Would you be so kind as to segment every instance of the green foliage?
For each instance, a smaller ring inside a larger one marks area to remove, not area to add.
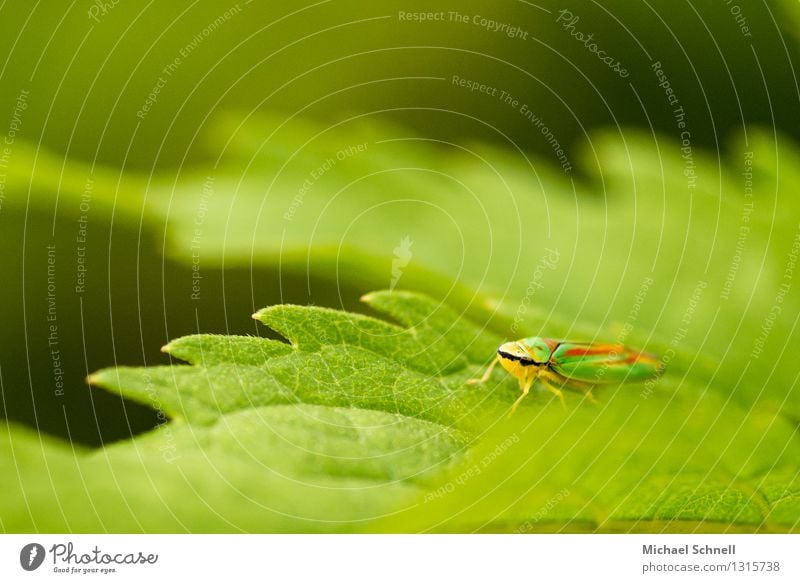
[[[164,349],[190,365],[107,369],[91,375],[91,382],[162,411],[164,423],[150,433],[97,450],[76,450],[12,426],[2,433],[4,501],[0,505],[4,530],[81,531],[416,531],[753,530],[785,531],[797,527],[799,482],[795,465],[800,449],[794,425],[764,409],[747,410],[690,375],[667,373],[652,392],[637,384],[599,390],[597,406],[570,392],[565,410],[545,391],[533,393],[510,421],[504,416],[517,393],[516,381],[499,370],[484,387],[464,384],[480,372],[500,340],[445,306],[419,294],[398,291],[369,294],[364,301],[402,324],[316,307],[281,305],[262,310],[253,316],[285,336],[291,343],[254,337],[200,335],[177,339]]]
[[[5,49],[3,106],[8,133],[0,173],[0,263],[10,277],[0,299],[0,413],[11,420],[0,434],[0,531],[567,531],[798,530],[800,390],[793,348],[799,345],[800,153],[792,140],[751,126],[758,122],[796,133],[795,47],[775,27],[797,34],[800,2],[781,0],[773,6],[695,6],[690,17],[661,0],[646,13],[632,3],[580,8],[609,54],[623,55],[635,85],[623,83],[555,23],[524,2],[503,8],[503,21],[519,23],[534,45],[460,25],[397,26],[395,3],[364,5],[251,3],[214,31],[214,42],[185,44],[220,16],[219,6],[159,4],[154,12],[121,2],[99,20],[77,10],[31,14],[29,2],[3,3]],[[499,369],[488,386],[470,386],[500,341],[530,334],[585,340],[619,341],[663,355],[668,371],[656,384],[604,388],[596,408],[571,395],[565,412],[545,394],[533,394],[511,421],[503,418],[518,389]],[[455,73],[509,92],[542,118],[564,148],[573,171],[562,173],[546,136],[513,105],[453,83]],[[651,71],[661,61],[685,113],[691,142],[679,142],[674,109]],[[250,334],[257,326],[242,316],[266,304],[256,319],[291,343],[248,336],[182,335],[213,330]],[[99,389],[84,387],[85,374],[112,363],[153,364],[161,357],[185,360],[189,365],[109,368],[90,376]],[[253,111],[254,98],[278,114],[208,118],[221,105]],[[151,107],[144,108],[147,91],[179,54],[183,57]],[[708,95],[734,90],[738,107],[709,107]],[[377,293],[367,297],[368,307],[352,309],[360,293],[388,287],[427,293]],[[718,140],[732,127],[744,129],[726,153]],[[285,301],[352,308],[350,312],[282,305]],[[317,29],[319,42],[291,42]],[[482,3],[466,2],[464,14],[485,9]],[[203,300],[190,296],[199,273]],[[614,123],[615,130],[596,132],[597,123]],[[247,55],[270,55],[257,67]],[[382,312],[381,320],[351,312]]]
[[[522,156],[478,145],[468,150],[449,150],[394,128],[362,123],[326,130],[313,124],[256,117],[243,125],[235,118],[221,121],[212,141],[229,144],[212,178],[183,176],[178,189],[156,190],[150,210],[159,221],[167,220],[168,254],[189,265],[198,209],[204,210],[202,257],[228,265],[278,265],[284,272],[315,273],[370,289],[387,286],[399,242],[408,236],[414,243],[398,284],[445,299],[509,338],[523,331],[579,339],[615,339],[668,355],[670,365],[699,379],[719,381],[718,389],[747,408],[758,404],[800,420],[800,392],[791,355],[783,348],[800,342],[800,333],[789,315],[800,311],[800,288],[795,284],[800,236],[800,203],[794,193],[800,181],[798,148],[791,140],[751,130],[741,140],[731,141],[730,157],[723,163],[694,146],[635,132],[597,134],[581,162],[593,181],[585,183]],[[361,143],[366,150],[336,158]]]
[[[450,150],[374,123],[324,130],[313,124],[257,118],[242,126],[224,119],[210,139],[226,146],[215,171],[145,180],[73,164],[65,166],[61,201],[66,209],[77,205],[87,176],[95,176],[95,208],[111,208],[119,194],[118,219],[164,233],[169,257],[190,267],[199,253],[201,274],[221,264],[315,276],[366,291],[392,284],[428,293],[428,297],[399,291],[370,294],[365,299],[384,319],[310,306],[275,305],[255,317],[292,344],[252,337],[197,335],[171,341],[164,350],[187,365],[101,370],[91,381],[159,413],[159,430],[94,451],[75,450],[10,426],[0,459],[8,496],[0,509],[5,530],[290,531],[529,531],[796,530],[800,512],[797,425],[800,418],[796,363],[790,350],[800,339],[795,319],[800,307],[797,279],[800,155],[791,141],[750,130],[724,162],[666,139],[629,132],[599,134],[582,161],[585,182],[508,152],[477,145],[470,150]],[[659,382],[598,390],[599,407],[570,394],[565,412],[544,393],[530,396],[510,422],[503,417],[517,394],[516,383],[499,370],[484,388],[464,384],[486,365],[499,341],[533,334],[584,340],[618,341],[662,355],[668,367]],[[398,275],[391,268],[405,237],[412,239],[411,256]],[[58,187],[52,176],[32,173],[32,189],[46,193]],[[9,189],[28,179],[23,170],[9,176]],[[58,168],[54,160],[41,155],[45,168]]]
[[[253,316],[292,341],[292,347],[279,341],[248,337],[196,336],[179,339],[164,347],[165,351],[196,365],[191,367],[114,368],[93,374],[90,381],[118,390],[125,396],[145,404],[157,399],[158,407],[171,417],[194,423],[214,422],[220,414],[258,406],[307,402],[323,405],[381,410],[453,426],[470,424],[476,407],[486,405],[485,398],[463,384],[467,358],[491,354],[497,338],[474,339],[474,330],[456,322],[457,314],[442,306],[432,315],[430,303],[418,296],[399,292],[371,294],[367,299],[372,306],[394,316],[410,328],[404,328],[368,317],[316,307],[276,306],[259,311]],[[470,336],[476,344],[470,351],[462,351],[460,341]]]
[[[467,360],[457,343],[473,328],[456,322],[457,314],[417,296],[399,293],[373,295],[370,303],[414,327],[404,328],[375,319],[313,307],[277,306],[256,314],[286,335],[293,345],[254,337],[198,336],[182,338],[164,347],[167,352],[191,362],[192,366],[110,369],[94,374],[90,380],[159,410],[165,423],[148,434],[95,451],[72,451],[66,446],[43,441],[16,427],[5,433],[2,473],[8,496],[0,512],[6,530],[219,531],[314,531],[360,529],[359,525],[407,507],[429,485],[461,459],[474,431],[476,412],[504,407],[501,396],[478,392],[464,384]],[[42,481],[40,468],[48,467],[50,481]],[[494,339],[485,339],[482,348],[490,350]],[[425,346],[437,347],[436,352],[426,353]]]

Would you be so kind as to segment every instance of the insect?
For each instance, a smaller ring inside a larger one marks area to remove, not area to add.
[[[544,386],[564,403],[561,387],[584,392],[590,400],[594,400],[590,389],[596,384],[644,381],[659,375],[663,369],[659,360],[653,355],[629,349],[619,344],[563,341],[540,337],[530,337],[515,341],[504,343],[497,349],[497,355],[480,379],[471,379],[468,384],[479,384],[487,381],[498,362],[519,381],[519,386],[522,393],[511,408],[512,415],[519,404],[528,394],[535,380],[540,380]]]

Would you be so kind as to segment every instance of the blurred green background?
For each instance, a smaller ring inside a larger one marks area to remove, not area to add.
[[[32,3],[13,0],[0,6],[0,133],[14,126],[0,212],[4,279],[1,318],[0,359],[4,416],[91,446],[143,431],[158,422],[152,410],[85,387],[84,376],[105,365],[167,362],[158,349],[171,338],[194,332],[258,333],[248,312],[279,301],[351,307],[368,286],[354,266],[347,275],[283,270],[275,263],[204,265],[204,295],[201,303],[187,303],[192,263],[168,258],[167,210],[154,220],[146,205],[170,207],[173,186],[187,174],[201,176],[232,148],[224,133],[212,129],[224,112],[265,113],[277,119],[302,118],[327,126],[362,116],[403,129],[406,135],[459,144],[481,143],[536,160],[537,171],[559,173],[554,138],[574,163],[573,179],[591,181],[604,193],[603,176],[591,168],[592,132],[601,127],[622,138],[637,130],[679,140],[681,131],[652,64],[659,61],[685,113],[694,149],[705,148],[712,166],[751,125],[799,138],[796,23],[797,2],[656,1],[576,2],[345,2],[112,2]],[[81,212],[79,203],[63,204],[71,192],[75,202],[88,187],[79,178],[96,169],[103,175],[92,184],[87,262],[92,270],[85,292],[73,293],[75,240]],[[46,246],[57,247],[59,361],[64,370],[65,395],[54,395],[53,355],[49,343]],[[500,98],[453,84],[454,76],[496,88],[529,106],[553,134],[551,140]],[[577,33],[588,35],[630,73],[624,78],[602,63]],[[443,13],[444,20],[408,21],[401,13]],[[519,27],[513,37],[492,29],[489,21]],[[536,230],[536,217],[525,216],[525,229]],[[258,151],[264,137],[254,136],[251,151]],[[452,13],[469,15],[462,23]]]
[[[216,112],[227,109],[264,110],[330,121],[361,113],[386,111],[386,117],[442,139],[512,140],[528,151],[549,154],[550,146],[519,119],[515,109],[453,85],[449,80],[454,74],[503,89],[532,105],[568,152],[586,144],[586,131],[598,126],[625,125],[674,133],[675,121],[649,66],[659,60],[689,116],[696,144],[714,149],[746,123],[776,126],[798,138],[796,74],[792,66],[798,56],[791,13],[797,3],[704,1],[520,2],[353,2],[334,0],[326,2],[191,2],[161,3],[84,1],[55,6],[46,3],[6,2],[2,8],[2,112],[9,117],[20,89],[32,92],[25,120],[24,138],[68,156],[146,172],[208,158],[197,137]],[[519,27],[526,38],[512,38],[478,24],[447,21],[453,11]],[[630,74],[623,80],[570,33],[591,34],[606,54],[621,62]],[[400,21],[401,12],[443,12],[445,21]],[[136,117],[161,76],[167,80],[144,119]],[[563,9],[580,18],[571,30],[556,22]],[[172,74],[163,72],[177,57],[182,61]]]

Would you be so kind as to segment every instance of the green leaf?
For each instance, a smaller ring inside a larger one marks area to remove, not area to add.
[[[599,408],[582,407],[560,412],[525,413],[495,431],[471,452],[471,461],[453,471],[425,494],[418,507],[380,523],[376,530],[399,527],[406,530],[536,532],[715,532],[792,531],[798,529],[800,514],[800,477],[796,462],[800,449],[795,426],[769,413],[748,411],[700,386],[668,379],[675,392],[656,392],[645,400],[633,384],[602,392]]]
[[[376,485],[386,482],[424,482],[427,475],[446,468],[453,460],[452,453],[460,450],[465,442],[464,434],[438,425],[399,415],[364,409],[295,404],[251,408],[226,415],[207,428],[178,428],[174,435],[175,451],[188,451],[200,447],[206,455],[219,459],[236,459],[262,466],[265,474],[299,477],[308,483],[332,484],[339,478],[372,482]],[[159,455],[164,440],[157,433],[138,439],[135,455]],[[134,453],[126,444],[107,448],[106,455],[130,455]]]
[[[396,291],[367,294],[368,305],[399,323],[317,307],[281,305],[263,309],[255,316],[283,335],[289,343],[255,337],[191,336],[171,342],[164,350],[192,364],[160,367],[107,369],[91,375],[91,382],[164,411],[163,423],[152,432],[93,451],[77,451],[13,426],[1,435],[5,499],[0,507],[4,530],[193,532],[442,531],[576,531],[794,531],[798,528],[800,481],[796,464],[800,448],[795,425],[766,409],[745,409],[721,392],[668,369],[659,384],[609,386],[597,389],[598,405],[569,392],[565,409],[547,391],[535,390],[510,420],[505,415],[519,391],[515,380],[499,369],[485,386],[464,383],[480,374],[500,340],[446,306],[419,294]],[[50,480],[41,480],[41,467],[47,467]]]
[[[302,468],[334,468],[293,453],[279,462],[298,476],[267,476],[258,456],[207,456],[204,445],[181,441],[185,466],[134,454],[144,436],[113,447],[115,456],[86,472],[84,454],[45,445],[39,463],[68,473],[64,481],[88,479],[86,488],[118,492],[116,506],[138,499],[129,515],[93,514],[88,503],[41,503],[44,514],[8,511],[8,523],[22,530],[67,523],[62,512],[74,512],[73,524],[137,530],[503,530],[782,531],[798,529],[797,425],[800,420],[797,368],[791,348],[800,342],[798,285],[800,154],[791,140],[752,129],[721,158],[693,147],[687,157],[679,140],[627,131],[596,133],[581,165],[589,179],[562,175],[543,162],[479,144],[469,150],[447,148],[377,124],[344,124],[334,129],[266,117],[243,124],[224,119],[210,141],[227,146],[218,168],[153,179],[146,190],[136,177],[122,179],[122,192],[141,190],[140,200],[128,199],[120,214],[165,227],[168,254],[191,267],[196,252],[206,265],[278,266],[281,274],[312,275],[366,290],[395,285],[428,292],[435,300],[396,291],[366,297],[381,319],[312,307],[272,305],[256,317],[291,343],[244,337],[195,336],[169,343],[167,352],[192,366],[106,369],[91,378],[104,387],[161,412],[162,458],[172,440],[233,429],[246,413],[306,406],[381,413],[404,421],[384,424],[395,429],[423,422],[445,436],[424,459],[430,470],[413,466],[360,496],[347,488],[317,489],[318,474]],[[543,393],[530,396],[510,423],[502,415],[517,395],[516,382],[498,369],[486,387],[466,386],[464,380],[478,375],[501,340],[535,334],[579,340],[615,340],[661,355],[667,373],[655,383],[598,390],[599,408],[572,395],[564,412]],[[64,196],[77,201],[87,168],[67,165]],[[329,479],[362,482],[384,470],[345,465]],[[367,151],[336,156],[361,143]],[[26,508],[18,485],[12,498]],[[29,489],[55,495],[45,484]],[[47,189],[56,184],[33,175]],[[97,197],[113,202],[113,190]],[[309,421],[310,435],[322,430]],[[155,517],[145,507],[163,509]]]
[[[31,467],[47,465],[56,483],[80,483],[82,495],[55,514],[53,504],[32,505],[26,512],[3,509],[6,530],[76,530],[217,531],[314,531],[362,529],[361,525],[411,505],[422,491],[457,463],[473,438],[477,419],[490,409],[506,410],[508,396],[464,385],[472,369],[447,335],[459,315],[422,297],[398,292],[370,296],[375,306],[396,313],[409,306],[401,318],[414,326],[403,327],[372,318],[313,307],[277,306],[260,312],[257,318],[272,322],[293,344],[259,338],[204,335],[181,338],[167,345],[164,350],[193,364],[165,367],[108,369],[94,374],[89,380],[159,410],[164,421],[156,430],[127,442],[114,443],[95,453],[74,455],[66,446],[42,447],[38,455],[24,454]],[[39,479],[20,468],[20,488],[14,488],[16,471],[6,468],[11,488],[24,496],[27,483]],[[93,512],[86,512],[95,497],[103,499]],[[9,442],[11,461],[20,438]],[[497,339],[482,339],[490,353]],[[110,511],[114,504],[122,504],[129,512]],[[59,499],[73,491],[68,487],[58,493]],[[428,355],[425,345],[439,347]],[[473,328],[459,325],[462,334]]]
[[[99,200],[114,200],[122,192],[131,219],[165,228],[168,255],[186,264],[270,266],[305,278],[308,274],[368,290],[396,284],[442,298],[506,338],[532,333],[579,339],[615,339],[667,355],[672,367],[708,384],[738,400],[743,407],[762,406],[800,420],[800,401],[793,358],[785,348],[800,342],[795,316],[800,310],[800,286],[796,285],[800,205],[795,193],[800,185],[800,149],[788,138],[750,128],[741,139],[731,140],[730,154],[723,158],[671,138],[627,130],[596,132],[580,164],[591,180],[565,175],[542,161],[479,144],[467,150],[450,148],[410,135],[401,128],[357,120],[330,128],[294,118],[228,115],[220,118],[207,137],[220,162],[212,172],[205,168],[153,179],[145,193],[140,177],[126,177],[114,188],[109,170],[97,169]],[[65,194],[78,200],[89,166],[68,165]],[[53,177],[32,178],[51,188]],[[412,246],[403,252],[400,243],[408,238]],[[141,189],[138,202],[128,195]]]
[[[404,133],[404,129],[359,121],[327,128],[300,120],[251,116],[243,124],[238,116],[222,117],[209,137],[212,144],[227,144],[214,173],[182,173],[177,190],[173,181],[150,188],[148,213],[167,224],[167,253],[188,265],[198,251],[206,261],[235,265],[279,265],[283,273],[312,274],[367,289],[396,284],[440,297],[507,338],[532,333],[580,339],[615,339],[668,355],[670,366],[706,383],[716,377],[725,380],[711,385],[746,407],[762,406],[800,420],[800,401],[792,358],[783,347],[800,342],[795,315],[800,311],[800,288],[796,284],[800,202],[794,194],[800,184],[800,150],[790,139],[753,129],[732,144],[726,159],[671,138],[632,131],[596,132],[580,164],[591,180],[568,176],[541,161],[476,143],[469,149],[451,148]],[[199,215],[202,220],[200,249],[192,249]]]
[[[42,531],[47,532],[236,532],[349,530],[403,506],[414,496],[427,471],[448,464],[448,456],[457,439],[427,424],[376,412],[354,411],[298,405],[248,411],[221,417],[216,425],[197,428],[171,423],[130,443],[113,445],[93,454],[73,453],[68,446],[44,444],[37,437],[18,430],[2,432],[4,499],[2,503],[3,528],[8,532]],[[410,457],[409,441],[392,440],[381,427],[405,426],[404,438],[428,444],[426,457]],[[49,479],[42,479],[42,467],[47,468]]]
[[[164,411],[167,415],[194,423],[213,423],[219,415],[251,407],[301,402],[381,410],[454,426],[470,426],[479,411],[491,404],[502,405],[497,398],[487,404],[487,396],[464,384],[469,355],[490,356],[500,339],[491,335],[480,336],[477,329],[458,322],[458,313],[417,295],[397,291],[371,294],[365,298],[372,306],[401,320],[407,327],[360,315],[316,307],[280,305],[262,310],[253,316],[290,340],[292,345],[254,337],[192,336],[168,344],[163,350],[197,365],[192,367],[115,368],[98,372],[90,378],[93,383],[118,390],[124,396]],[[460,347],[474,345],[466,354]]]

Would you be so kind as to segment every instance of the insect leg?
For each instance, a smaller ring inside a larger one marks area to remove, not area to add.
[[[583,392],[587,399],[593,404],[597,404],[598,402],[594,397],[592,393],[593,385],[587,382],[571,379],[567,379],[563,381],[563,386],[571,389],[576,390]]]
[[[592,385],[588,385],[589,386],[582,387],[580,390],[584,392],[586,399],[593,404],[597,404],[599,403],[595,398],[592,392]]]
[[[519,382],[522,393],[513,405],[509,414],[509,417],[513,415],[517,407],[523,399],[527,396],[536,377],[536,369],[532,369],[527,372],[524,380],[520,378]]]
[[[539,378],[548,390],[559,398],[561,403],[562,407],[566,408],[563,393],[559,387],[563,382],[559,376],[549,372],[546,369],[542,369],[538,374]]]
[[[467,384],[482,384],[486,382],[489,378],[494,368],[500,360],[500,356],[496,356],[495,358],[486,370],[483,375],[480,379],[471,379],[467,381]]]

